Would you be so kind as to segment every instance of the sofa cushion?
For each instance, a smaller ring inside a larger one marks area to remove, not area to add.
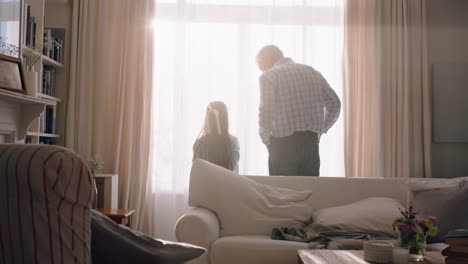
[[[400,203],[393,199],[382,197],[371,197],[347,205],[322,209],[313,213],[313,218],[314,222],[351,232],[359,232],[387,236],[396,236],[396,234],[393,230],[391,225],[394,219],[400,216],[399,208],[405,208]]]
[[[443,242],[443,240],[448,231],[456,229],[468,229],[468,210],[466,210],[468,202],[468,185],[466,182],[464,186],[445,189],[441,189],[427,190],[414,193],[414,206],[416,210],[420,210],[420,215],[428,215],[437,217],[439,221],[438,221],[437,225],[439,229],[439,234],[435,237],[428,237],[428,242],[433,243],[438,243]]]
[[[307,243],[296,242],[277,240],[272,240],[267,236],[230,236],[228,237],[220,238],[214,242],[210,250],[211,254],[211,263],[236,264],[242,263],[269,264],[297,264],[297,249],[304,249],[308,247]]]
[[[191,174],[189,196],[189,205],[203,207],[208,209],[216,213],[220,222],[220,227],[222,236],[233,235],[269,235],[274,227],[283,226],[292,226],[310,218],[312,212],[307,200],[312,196],[310,191],[299,191],[265,185],[256,182],[244,176],[239,175],[223,168],[203,160],[196,160],[193,164]]]

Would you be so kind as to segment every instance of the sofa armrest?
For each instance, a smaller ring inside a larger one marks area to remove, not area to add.
[[[219,234],[220,226],[219,221],[216,215],[211,211],[207,209],[199,207],[196,207],[191,210],[182,216],[177,222],[175,228],[175,234],[178,241],[192,244],[206,248],[208,250],[214,241],[219,238]]]

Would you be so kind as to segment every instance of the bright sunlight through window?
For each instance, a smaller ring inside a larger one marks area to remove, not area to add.
[[[342,0],[283,0],[277,1],[261,0],[257,1],[213,0],[186,1],[166,0],[157,4],[157,19],[154,26],[155,34],[155,81],[153,107],[154,118],[153,139],[153,173],[155,191],[186,192],[192,160],[192,146],[202,126],[207,104],[212,101],[219,100],[224,101],[228,107],[231,134],[239,138],[241,152],[240,173],[251,175],[268,175],[268,153],[258,134],[258,118],[259,96],[258,78],[261,74],[255,63],[255,55],[262,46],[273,43],[281,48],[287,57],[291,57],[296,62],[308,64],[321,72],[341,99],[342,81],[342,60],[343,26]],[[321,176],[344,176],[342,116],[327,134],[323,135],[320,143],[321,163]]]

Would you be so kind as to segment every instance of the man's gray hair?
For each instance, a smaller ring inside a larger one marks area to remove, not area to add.
[[[281,49],[274,45],[266,45],[268,46],[264,46],[258,53],[256,57],[257,64],[258,63],[262,62],[266,60],[272,61],[276,61],[284,57],[283,53],[281,50]]]

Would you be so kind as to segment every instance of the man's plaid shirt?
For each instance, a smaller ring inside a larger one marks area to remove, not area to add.
[[[335,122],[339,116],[341,105],[339,98],[321,74],[310,66],[296,63],[291,58],[284,58],[279,61],[269,70],[263,73],[260,77],[260,89],[261,93],[259,113],[259,118],[260,136],[264,144],[270,145],[270,137],[283,137],[291,135],[296,131],[311,131],[321,134],[326,132]]]

